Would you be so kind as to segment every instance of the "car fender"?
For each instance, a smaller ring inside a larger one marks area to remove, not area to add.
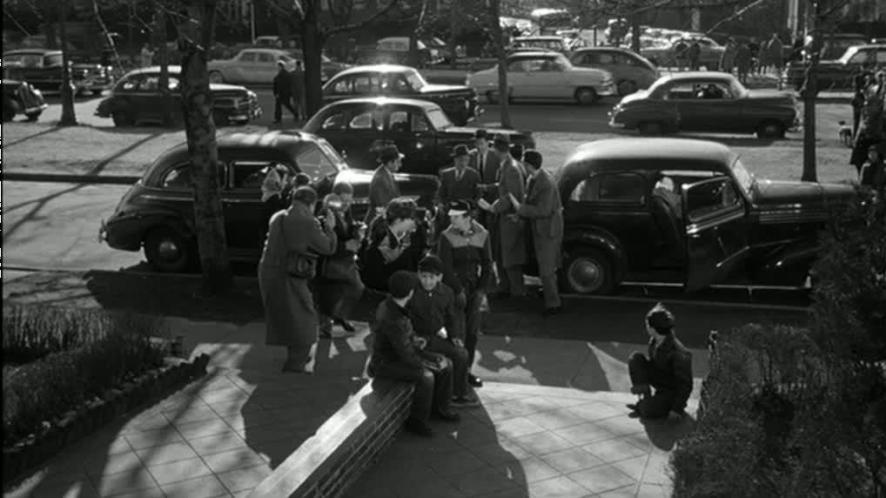
[[[762,263],[755,270],[755,280],[765,280],[765,283],[774,284],[801,285],[818,256],[819,246],[805,239],[795,242],[767,255]]]
[[[606,230],[598,227],[583,227],[566,231],[563,240],[563,245],[564,259],[568,259],[569,252],[579,247],[589,247],[599,249],[612,258],[616,271],[616,281],[621,281],[628,270],[627,254],[622,245],[615,236]]]

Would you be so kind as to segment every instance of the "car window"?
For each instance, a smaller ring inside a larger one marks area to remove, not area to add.
[[[338,111],[330,115],[322,122],[321,127],[322,130],[345,130],[347,125],[347,115],[345,111]]]
[[[190,163],[176,166],[168,171],[162,179],[161,184],[163,188],[191,189],[192,187]]]
[[[239,57],[240,62],[241,61],[248,62],[252,62],[256,61],[256,54],[257,53],[249,51],[251,52],[242,52]]]
[[[692,185],[687,191],[686,204],[689,221],[697,221],[709,215],[741,206],[741,199],[734,183],[729,177],[722,177]]]
[[[410,112],[411,124],[411,130],[414,132],[424,132],[430,130],[430,125],[427,119],[422,111],[418,110],[414,110]]]
[[[159,87],[159,75],[146,75],[139,83],[136,91],[145,92],[149,92],[158,91]]]
[[[707,82],[694,85],[694,95],[696,99],[728,99],[733,97],[730,88],[726,83],[720,82]]]
[[[695,99],[695,89],[693,83],[677,83],[666,90],[665,98],[670,100],[679,99]]]
[[[348,77],[344,77],[334,82],[331,86],[332,93],[337,94],[347,94],[351,93],[351,87],[352,79]]]
[[[381,130],[383,127],[383,114],[377,109],[373,109],[358,113],[351,118],[348,125],[348,128],[354,130],[367,130],[375,128]]]
[[[850,59],[850,63],[855,64],[867,64],[871,59],[869,51],[860,50]]]
[[[125,91],[135,91],[139,86],[141,82],[144,77],[143,75],[134,75],[124,79],[119,85],[118,89]]]
[[[337,173],[338,170],[333,162],[316,144],[308,142],[303,142],[303,146],[296,155],[296,163],[300,171],[306,174],[314,180],[320,179],[329,175]]]
[[[52,55],[47,55],[44,59],[43,63],[44,67],[62,66],[63,62],[63,58],[62,54],[50,54]]]
[[[388,123],[388,130],[393,133],[406,133],[410,131],[411,127],[408,111],[402,110],[399,110],[391,112]]]
[[[612,53],[604,53],[602,52],[597,54],[597,64],[603,64],[610,65],[615,64],[615,59]]]
[[[454,126],[452,122],[441,108],[437,107],[426,110],[426,115],[434,129],[441,130]]]
[[[268,161],[235,161],[231,163],[233,177],[232,180],[232,188],[236,189],[259,190],[264,180],[269,168],[275,166],[278,162]]]
[[[258,61],[262,63],[276,63],[274,54],[270,53],[263,52],[256,55],[258,55]]]
[[[571,200],[579,202],[598,202],[636,204],[642,204],[644,200],[645,188],[645,181],[641,175],[634,173],[617,173],[615,174],[604,174],[596,175],[579,183],[570,195]]]
[[[510,62],[507,67],[508,72],[519,72],[528,71],[527,63],[530,62],[526,59],[519,59]]]
[[[380,90],[377,75],[358,75],[354,77],[353,76],[351,93],[358,94],[374,94]]]
[[[878,50],[875,55],[876,61],[878,65],[886,64],[886,50]]]

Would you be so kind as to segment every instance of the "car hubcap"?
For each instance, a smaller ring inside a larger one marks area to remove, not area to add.
[[[573,288],[584,293],[592,292],[599,288],[603,281],[604,276],[602,267],[596,261],[588,259],[578,259],[572,263],[570,267],[569,278]]]
[[[161,260],[169,262],[175,261],[179,259],[181,253],[180,248],[176,242],[169,239],[164,239],[158,246],[158,254]]]

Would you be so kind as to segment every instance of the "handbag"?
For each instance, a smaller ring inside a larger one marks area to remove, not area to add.
[[[324,279],[332,281],[350,281],[352,278],[352,272],[353,256],[350,255],[345,257],[331,258],[327,258],[323,261],[321,274]]]
[[[286,270],[289,275],[296,278],[309,279],[313,278],[316,273],[316,268],[317,256],[313,256],[309,254],[303,254],[296,251],[288,251],[286,257]],[[283,236],[284,243],[286,239],[285,221],[280,216],[281,229]]]

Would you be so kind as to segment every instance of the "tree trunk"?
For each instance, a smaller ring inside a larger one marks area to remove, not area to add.
[[[500,124],[502,128],[511,128],[511,121],[509,111],[509,94],[507,76],[506,56],[503,31],[500,22],[500,0],[490,0],[490,18],[492,35],[498,60],[498,89],[500,112]]]
[[[322,53],[325,42],[325,35],[320,29],[316,10],[320,7],[313,3],[305,4],[305,10],[302,25],[302,48],[304,59],[305,95],[306,111],[307,117],[311,116],[322,107]]]
[[[804,132],[802,181],[817,182],[816,163],[816,102],[818,90],[817,72],[822,44],[822,38],[821,31],[813,31],[818,26],[814,26],[809,31],[814,33],[810,59],[808,65],[802,92],[804,107],[804,115],[803,122]],[[814,3],[816,10],[810,18],[815,20],[811,22],[817,23],[818,9],[818,4]]]
[[[631,44],[631,50],[638,54],[642,53],[641,52],[641,42],[640,38],[641,36],[640,15],[635,13],[631,17],[631,31],[632,35]]]
[[[215,9],[215,0],[202,0],[195,9],[200,23],[200,46],[192,39],[185,36],[180,39],[180,49],[183,53],[181,87],[184,120],[194,186],[194,212],[199,258],[202,270],[204,291],[209,294],[220,294],[230,289],[233,282],[227,254],[227,246],[220,191],[220,167],[217,153],[216,132],[212,112],[212,97],[209,87],[206,47],[211,46]]]
[[[166,18],[165,11],[157,0],[155,0],[155,38],[157,49],[158,60],[160,67],[160,72],[158,84],[161,94],[161,103],[162,119],[164,126],[172,126],[174,122],[172,104],[172,98],[169,86],[168,56],[167,43]]]
[[[73,126],[78,124],[76,119],[74,103],[75,98],[73,85],[71,78],[68,50],[64,49],[67,47],[66,24],[66,18],[68,3],[62,0],[58,5],[60,44],[62,48],[62,66],[63,64],[62,72],[61,97],[62,109],[59,126]]]
[[[458,34],[460,33],[459,20],[459,10],[460,6],[458,0],[450,0],[450,10],[449,14],[450,32],[449,43],[448,43],[450,54],[450,69],[456,69],[457,65],[457,50]]]

